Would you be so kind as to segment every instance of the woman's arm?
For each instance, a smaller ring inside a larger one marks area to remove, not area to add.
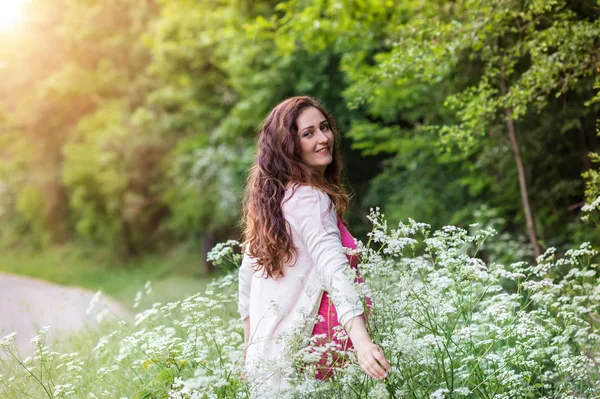
[[[239,271],[239,282],[238,291],[239,297],[238,306],[238,310],[243,321],[244,331],[244,341],[243,364],[245,364],[246,352],[249,343],[250,331],[250,318],[249,316],[251,285],[254,269],[254,262],[252,258],[245,253]]]
[[[310,186],[300,186],[284,205],[284,212],[291,228],[296,231],[315,265],[319,276],[336,308],[340,324],[345,325],[351,319],[364,313],[363,302],[354,283],[353,272],[346,257],[344,248],[341,243],[341,237],[337,222],[337,216],[330,200],[325,192]]]
[[[250,303],[251,286],[254,270],[254,260],[244,252],[242,263],[240,267],[238,277],[239,277],[238,296],[238,311],[242,320],[243,320],[249,317]]]
[[[357,351],[359,363],[364,372],[373,378],[385,378],[390,367],[381,348],[373,343],[365,325],[363,317],[363,304],[353,281],[350,266],[342,245],[340,233],[337,223],[337,216],[329,198],[323,191],[307,186],[300,186],[289,201],[288,216],[291,226],[298,232],[307,248],[322,280],[325,284],[338,313],[338,320],[346,329]]]

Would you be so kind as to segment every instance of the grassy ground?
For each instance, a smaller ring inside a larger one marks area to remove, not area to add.
[[[95,291],[100,290],[127,306],[131,306],[137,291],[141,289],[147,281],[152,281],[153,293],[144,297],[140,307],[157,301],[164,302],[182,299],[199,291],[203,291],[206,284],[211,278],[201,277],[201,260],[199,255],[185,248],[172,251],[166,254],[144,256],[135,260],[119,263],[108,259],[100,254],[83,253],[72,247],[62,247],[39,252],[20,249],[10,251],[4,250],[0,252],[0,272],[22,275],[41,279],[62,285],[83,287]]]

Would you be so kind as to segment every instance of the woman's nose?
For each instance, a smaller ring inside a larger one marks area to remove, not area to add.
[[[321,142],[326,143],[329,141],[329,137],[323,131],[319,129],[318,132],[319,132],[318,137],[318,141]]]

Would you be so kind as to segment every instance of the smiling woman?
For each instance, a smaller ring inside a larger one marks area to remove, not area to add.
[[[9,30],[17,26],[21,19],[23,7],[26,0],[0,0],[0,31],[4,31]]]
[[[238,308],[244,328],[244,365],[247,377],[259,397],[281,397],[290,386],[292,375],[287,368],[298,366],[305,370],[309,364],[286,358],[286,354],[308,352],[318,363],[305,375],[323,381],[333,378],[332,362],[342,363],[342,358],[331,360],[326,348],[355,349],[358,365],[370,378],[385,379],[391,368],[382,349],[373,342],[366,325],[365,311],[368,301],[357,287],[362,282],[357,268],[358,260],[345,255],[347,248],[357,248],[353,238],[344,224],[344,215],[350,199],[340,181],[341,163],[339,139],[332,116],[312,97],[298,96],[286,99],[272,110],[261,127],[258,139],[255,162],[249,174],[243,207],[245,233],[244,254],[239,273],[239,297]],[[299,339],[285,339],[296,332]]]

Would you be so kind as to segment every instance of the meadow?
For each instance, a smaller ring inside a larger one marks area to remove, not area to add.
[[[37,251],[26,248],[15,248],[0,253],[0,272],[35,278],[61,285],[81,287],[95,292],[99,290],[128,307],[133,305],[136,293],[141,290],[147,281],[153,282],[153,292],[151,296],[145,296],[140,306],[151,306],[154,301],[166,302],[179,299],[184,295],[189,295],[202,290],[210,280],[201,273],[201,257],[184,245],[161,254],[150,254],[127,261],[120,261],[106,251],[94,250],[95,251],[83,250],[75,245],[64,245],[64,246],[48,248],[42,251]],[[214,270],[219,275],[224,274],[219,270]]]
[[[471,226],[468,230],[449,226],[433,232],[428,225],[411,221],[390,228],[377,209],[369,215],[373,228],[366,243],[359,243],[360,269],[366,282],[356,287],[374,303],[367,319],[373,339],[384,348],[393,370],[385,381],[368,380],[353,361],[354,353],[332,345],[322,347],[312,346],[307,337],[291,333],[285,338],[289,351],[271,367],[286,371],[291,381],[289,390],[270,394],[260,382],[267,374],[245,375],[242,366],[243,333],[237,310],[236,272],[214,279],[203,292],[170,302],[154,303],[130,320],[115,320],[90,307],[105,319],[95,328],[47,347],[44,329],[33,340],[35,355],[22,359],[11,335],[1,339],[1,348],[13,358],[1,364],[0,396],[14,398],[250,398],[260,394],[294,398],[591,398],[600,396],[599,368],[600,292],[598,277],[598,250],[586,243],[560,254],[551,247],[533,263],[519,261],[506,265],[483,261],[486,249],[494,239],[494,231]],[[208,257],[217,264],[232,265],[240,263],[239,243],[231,241],[216,246]],[[335,378],[325,383],[315,381],[316,362],[323,356],[346,361],[333,363]],[[151,284],[139,296],[148,295]]]

